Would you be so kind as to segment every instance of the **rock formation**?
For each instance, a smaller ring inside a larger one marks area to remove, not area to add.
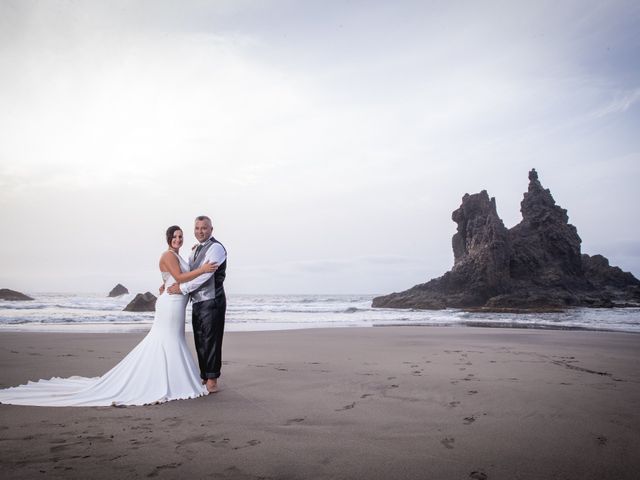
[[[556,204],[549,190],[542,187],[535,169],[529,172],[529,186],[521,203],[522,221],[508,231],[497,214],[495,200],[484,191],[474,195],[465,194],[460,207],[452,213],[452,220],[458,224],[457,232],[453,237],[454,267],[441,277],[402,292],[374,298],[372,307],[438,309],[450,307],[456,308],[515,309],[554,309],[575,306],[609,307],[614,306],[640,306],[640,282],[632,274],[610,266],[608,260],[600,255],[591,256],[581,253],[581,240],[575,227],[568,223],[567,212]]]
[[[34,299],[20,292],[7,289],[0,289],[0,300],[15,301],[25,301],[34,300]]]
[[[149,292],[142,294],[137,294],[133,300],[123,309],[123,311],[142,312],[155,311],[155,306],[157,299],[154,295]]]
[[[109,297],[117,297],[129,293],[128,289],[121,284],[119,282],[110,292],[108,296]]]

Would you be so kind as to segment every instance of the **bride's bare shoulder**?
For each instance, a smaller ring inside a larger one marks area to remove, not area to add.
[[[177,261],[176,256],[170,251],[164,251],[161,256],[160,259],[161,262],[169,262],[176,263]]]

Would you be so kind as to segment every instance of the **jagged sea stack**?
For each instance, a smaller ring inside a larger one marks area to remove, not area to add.
[[[542,285],[555,286],[569,285],[577,281],[577,288],[586,288],[581,256],[581,240],[575,227],[568,223],[567,211],[556,204],[549,190],[543,188],[534,169],[529,174],[530,184],[521,203],[522,221],[510,230],[509,234],[512,250],[510,265],[511,276],[515,281],[534,282]]]
[[[458,308],[481,307],[491,309],[554,309],[572,306],[640,306],[640,282],[632,274],[610,266],[608,260],[600,255],[592,256],[581,254],[581,240],[575,227],[568,223],[567,211],[556,205],[550,191],[541,185],[537,173],[534,169],[529,172],[529,186],[521,204],[522,221],[508,231],[497,214],[495,199],[489,197],[486,191],[471,195],[465,194],[460,207],[452,213],[452,219],[458,224],[457,232],[453,237],[454,267],[441,277],[402,292],[374,298],[373,307],[441,309],[449,307]]]

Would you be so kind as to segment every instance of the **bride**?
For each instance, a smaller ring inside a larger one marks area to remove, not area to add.
[[[48,406],[84,406],[139,405],[160,403],[172,400],[192,398],[208,394],[206,387],[201,384],[198,371],[185,341],[185,313],[188,297],[183,295],[170,294],[164,289],[157,300],[153,326],[145,338],[120,362],[101,377],[88,378],[75,376],[68,378],[56,377],[0,390],[0,403],[6,404]],[[164,285],[187,282],[203,274],[216,271],[216,264],[206,263],[200,268],[190,272],[187,264],[179,255],[179,250],[183,243],[183,233],[179,226],[171,226],[165,231],[169,249],[162,254],[159,263]]]

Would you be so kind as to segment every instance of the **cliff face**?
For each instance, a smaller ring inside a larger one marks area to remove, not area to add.
[[[581,240],[575,227],[568,223],[567,212],[556,204],[549,190],[542,187],[536,171],[532,170],[529,174],[529,186],[521,204],[522,221],[508,231],[497,214],[495,200],[489,197],[486,191],[463,197],[461,206],[453,212],[452,219],[458,226],[452,241],[454,256],[454,267],[442,276],[405,291],[374,298],[373,307],[422,308],[426,309],[484,307],[495,309],[510,308],[560,308],[570,306],[615,306],[640,305],[640,282],[631,274],[610,266],[608,260],[600,255],[590,256],[581,254]]]
[[[536,171],[532,170],[529,174],[530,183],[521,205],[522,221],[508,231],[512,247],[512,252],[510,264],[510,272],[513,279],[535,282],[544,285],[561,285],[577,281],[584,286],[581,252],[581,240],[575,227],[568,223],[567,211],[556,205],[551,193],[540,184]]]
[[[466,286],[470,283],[475,285],[474,297],[483,298],[501,293],[507,288],[509,279],[510,243],[509,245],[508,231],[497,214],[494,198],[489,199],[488,193],[484,190],[478,194],[472,195],[464,195],[461,207],[453,212],[452,220],[458,224],[457,232],[452,239],[452,243],[454,254],[454,266],[451,272],[450,288],[461,294],[467,290]]]

